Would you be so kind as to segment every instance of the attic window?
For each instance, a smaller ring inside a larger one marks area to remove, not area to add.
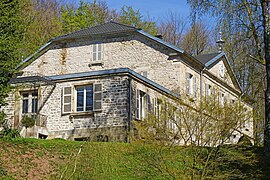
[[[92,55],[93,53],[93,59],[94,63],[96,61],[101,61],[102,59],[102,47],[101,43],[96,43],[98,44],[93,44],[93,48],[92,51],[93,49]]]

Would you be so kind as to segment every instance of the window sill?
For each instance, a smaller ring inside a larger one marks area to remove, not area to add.
[[[71,116],[89,116],[92,115],[90,116],[94,115],[94,112],[93,111],[90,111],[86,112],[75,112],[68,114]]]
[[[102,62],[96,61],[98,62],[93,62],[88,64],[88,67],[97,66],[103,66],[104,63]]]

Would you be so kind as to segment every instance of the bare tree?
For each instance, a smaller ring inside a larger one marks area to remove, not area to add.
[[[159,22],[158,31],[163,37],[164,40],[174,45],[179,47],[181,43],[182,37],[187,24],[185,20],[178,14],[171,11],[169,11],[165,17]]]

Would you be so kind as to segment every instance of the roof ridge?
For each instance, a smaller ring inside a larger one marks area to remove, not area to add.
[[[121,23],[111,20],[109,22],[113,23],[124,26],[131,28],[138,29],[136,30],[141,30],[141,28],[139,28],[129,25]]]

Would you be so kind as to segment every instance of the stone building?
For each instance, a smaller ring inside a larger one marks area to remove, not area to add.
[[[127,141],[132,122],[138,120],[144,120],[151,109],[155,109],[158,104],[157,98],[165,98],[171,100],[187,96],[195,101],[199,101],[203,97],[213,95],[214,91],[219,93],[220,103],[237,101],[242,95],[241,89],[235,77],[225,54],[221,52],[193,57],[182,49],[174,46],[137,28],[113,22],[109,22],[104,24],[80,30],[76,32],[53,38],[35,53],[23,61],[18,67],[19,72],[10,82],[15,88],[7,99],[8,105],[2,108],[7,115],[9,126],[20,129],[23,136],[31,136],[42,138],[59,138],[80,140],[90,136],[93,140],[116,141]],[[28,130],[22,127],[21,121],[24,116],[30,116],[36,118],[36,123],[34,127]],[[252,122],[249,122],[242,133],[252,136]],[[250,112],[253,108],[243,101]]]

